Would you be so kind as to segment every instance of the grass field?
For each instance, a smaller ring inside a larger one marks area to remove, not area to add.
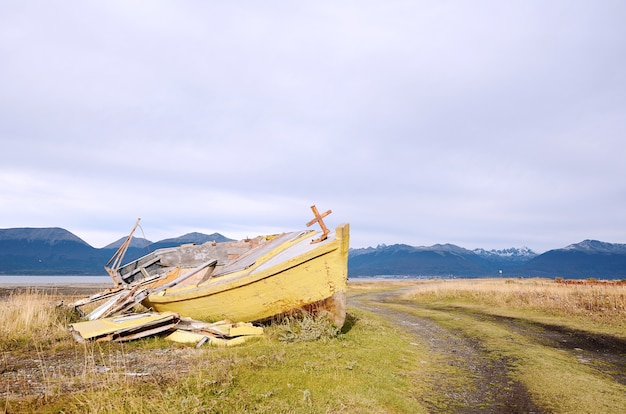
[[[473,407],[454,402],[450,388],[468,386],[461,368],[453,368],[446,356],[429,347],[425,338],[419,338],[377,313],[350,306],[347,325],[338,334],[321,320],[310,319],[268,326],[263,337],[235,348],[193,348],[154,337],[123,344],[109,343],[75,343],[66,328],[77,317],[65,307],[54,306],[64,297],[39,291],[27,291],[2,298],[0,310],[0,350],[2,355],[0,383],[0,407],[4,412],[127,413],[213,412],[306,413],[385,413],[454,412]],[[350,283],[350,295],[434,324],[446,331],[478,343],[485,356],[506,362],[512,378],[525,386],[534,404],[544,412],[620,412],[626,405],[626,386],[619,374],[626,354],[626,284],[595,284],[571,285],[543,279],[486,279],[475,280]],[[598,359],[586,349],[567,349],[551,342],[544,334],[554,332],[550,326],[575,337],[603,338],[616,346],[615,361]],[[376,302],[375,294],[388,291],[390,300]]]

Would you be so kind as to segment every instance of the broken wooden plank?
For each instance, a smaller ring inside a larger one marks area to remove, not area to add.
[[[123,288],[111,297],[107,301],[100,305],[87,315],[86,318],[90,320],[100,319],[111,307],[115,305],[120,298],[126,296],[126,292]]]
[[[178,329],[167,336],[166,339],[179,343],[194,344],[199,347],[205,344],[218,347],[229,347],[242,344],[247,341],[250,337],[244,336],[233,338],[220,338],[209,333],[194,332]]]
[[[185,317],[181,317],[180,323],[177,328],[179,329],[191,331],[204,331],[219,335],[224,337],[247,336],[262,335],[264,332],[262,327],[256,326],[248,322],[240,322],[234,323],[229,320],[224,320],[211,323],[200,321]]]
[[[151,284],[161,278],[161,274],[129,284],[122,287],[110,288],[83,299],[77,301],[70,305],[82,315],[84,314],[82,307],[88,304],[100,301],[108,300],[97,307],[88,314],[87,318],[91,320],[109,316],[115,313],[120,313],[119,309],[120,303],[123,309],[129,297],[128,292],[132,291],[137,292],[140,287]],[[134,304],[138,303],[144,299],[147,295],[143,295],[140,300],[135,300]],[[127,297],[124,301],[123,297]]]
[[[137,285],[128,290],[123,290],[110,300],[103,304],[87,315],[87,319],[92,320],[108,317],[129,308],[128,304],[131,303],[134,307],[134,304],[138,303],[148,295],[143,292],[147,289],[141,289],[142,285]],[[142,297],[138,300],[134,300],[137,295]]]
[[[125,288],[111,288],[101,292],[92,295],[88,297],[74,302],[71,306],[75,308],[78,308],[87,304],[106,299],[111,297],[115,295]]]
[[[164,338],[174,342],[188,344],[192,343],[197,345],[205,342],[209,339],[206,334],[180,329],[178,329],[173,332]]]
[[[181,317],[178,329],[191,330],[189,331],[198,330],[208,330],[216,326],[228,324],[232,324],[231,320],[223,320],[216,322],[212,322],[212,323],[195,320],[187,317]]]
[[[215,337],[211,338],[207,341],[210,345],[218,347],[229,347],[242,344],[246,342],[251,337],[245,336],[239,336],[241,337],[230,338],[232,339],[223,338],[219,338]]]
[[[172,312],[164,312],[162,313],[151,313],[137,314],[99,319],[71,324],[69,330],[78,342],[84,342],[88,340],[109,341],[125,341],[156,334],[174,328],[179,320],[179,314]]]
[[[166,289],[174,286],[180,283],[201,271],[210,266],[214,266],[218,263],[217,259],[213,259],[206,262],[184,274],[174,280],[170,282],[157,287],[150,292],[150,294],[155,294],[160,292]]]
[[[251,323],[238,322],[232,325],[229,330],[229,337],[242,336],[254,336],[263,335],[263,327],[255,326]]]
[[[204,328],[206,329],[219,334],[226,337],[247,336],[263,335],[263,328],[255,326],[251,323],[238,322],[236,323],[216,324],[210,327]]]

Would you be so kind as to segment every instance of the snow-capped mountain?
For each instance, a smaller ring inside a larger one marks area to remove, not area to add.
[[[496,276],[502,271],[508,277],[554,277],[577,278],[626,278],[626,244],[616,244],[590,240],[538,254],[527,247],[492,250],[480,249],[469,250],[450,244],[440,244],[427,247],[416,247],[405,245],[380,245],[376,248],[356,249],[350,251],[349,274],[356,276],[384,275],[412,275],[469,277]]]
[[[487,250],[479,248],[471,250],[476,254],[484,258],[493,260],[494,259],[498,259],[511,262],[526,262],[532,259],[538,255],[535,252],[529,248],[524,246],[525,247],[517,248],[513,247],[505,249],[495,250],[497,249]]]
[[[565,250],[586,252],[599,253],[626,254],[626,244],[609,243],[596,240],[591,240],[587,239],[579,243],[569,245],[563,248],[557,250]]]

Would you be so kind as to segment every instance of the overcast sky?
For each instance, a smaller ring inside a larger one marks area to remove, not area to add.
[[[126,235],[139,216],[145,237],[154,241],[196,231],[235,238],[302,229],[311,218],[310,205],[334,212],[325,220],[330,228],[345,221],[351,223],[351,248],[400,243],[421,246],[447,242],[467,248],[529,247],[538,253],[588,239],[626,244],[626,3],[622,1],[525,0],[515,1],[190,1],[17,1],[0,2],[0,227],[63,227],[97,248]]]

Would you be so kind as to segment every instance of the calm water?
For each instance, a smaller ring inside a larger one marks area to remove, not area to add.
[[[352,276],[347,279],[350,281],[360,282],[375,281],[387,281],[410,280],[444,280],[453,279],[453,277],[429,276],[400,275],[377,275],[375,276]]]
[[[75,275],[69,276],[58,275],[52,276],[39,276],[17,275],[0,275],[0,284],[23,285],[37,285],[46,284],[63,283],[82,284],[80,283],[90,284],[95,283],[104,284],[109,283],[113,284],[112,279],[108,276],[79,276]]]

